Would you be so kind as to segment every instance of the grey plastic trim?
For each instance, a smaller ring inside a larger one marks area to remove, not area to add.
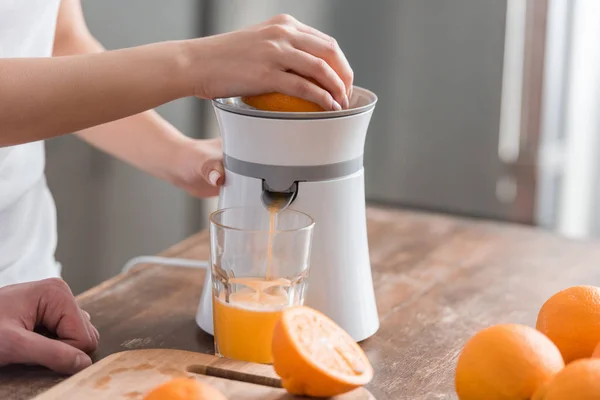
[[[339,178],[353,174],[359,171],[363,168],[363,156],[350,160],[342,162],[330,164],[313,166],[282,166],[261,164],[243,161],[224,154],[224,164],[225,168],[237,174],[264,180],[271,190],[285,192],[292,186],[294,182],[309,182],[330,180]]]

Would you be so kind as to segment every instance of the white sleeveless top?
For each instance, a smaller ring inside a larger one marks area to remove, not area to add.
[[[8,147],[0,147],[0,286],[16,283],[60,276],[60,268],[54,259],[57,238],[55,205],[46,184],[44,173],[45,159],[44,142],[36,142],[23,145]],[[49,57],[52,53],[56,22],[60,0],[0,0],[0,58]]]

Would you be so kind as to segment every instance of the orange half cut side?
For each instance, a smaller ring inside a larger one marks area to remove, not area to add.
[[[369,383],[373,376],[373,369],[366,355],[359,345],[340,327],[334,322],[323,314],[308,307],[301,306],[286,309],[275,327],[273,339],[273,365],[277,374],[281,377],[283,386],[287,391],[293,394],[320,397],[326,397],[338,395]]]

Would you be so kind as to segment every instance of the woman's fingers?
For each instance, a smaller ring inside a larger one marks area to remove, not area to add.
[[[194,40],[191,54],[196,55],[203,68],[191,68],[195,94],[202,98],[212,98],[253,95],[271,92],[281,92],[315,102],[327,110],[334,110],[349,107],[348,97],[351,92],[353,77],[352,70],[345,56],[333,38],[301,23],[292,17],[284,14],[250,28],[233,33]]]
[[[282,67],[287,70],[291,70],[307,78],[312,78],[331,94],[337,103],[343,108],[348,108],[348,101],[345,84],[329,64],[324,60],[309,53],[295,49],[291,49],[285,53],[282,62]]]
[[[283,14],[276,16],[261,26],[267,26],[271,31],[272,40],[278,43],[279,49],[292,50],[284,43],[287,42],[294,48],[308,54],[309,64],[305,62],[299,63],[285,66],[305,76],[315,78],[325,89],[329,90],[338,103],[344,108],[348,107],[348,98],[351,93],[353,81],[353,72],[347,59],[335,39],[328,35],[298,21],[290,15]],[[343,95],[339,89],[340,80],[343,85]],[[298,58],[297,54],[290,54],[288,58]],[[299,70],[304,69],[305,73]]]
[[[273,85],[275,91],[308,100],[318,104],[326,110],[329,111],[336,111],[341,110],[341,106],[332,96],[328,91],[300,76],[290,72],[285,72],[281,71],[273,75]]]
[[[345,55],[335,39],[313,28],[298,22],[298,26],[296,28],[298,32],[291,38],[292,45],[300,50],[304,51],[324,60],[329,64],[342,80],[346,88],[346,94],[350,95],[354,76],[353,71]]]

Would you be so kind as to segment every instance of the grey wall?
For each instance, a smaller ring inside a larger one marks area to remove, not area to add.
[[[203,226],[200,201],[191,199],[187,194],[91,148],[73,136],[50,140],[47,144],[47,173],[49,184],[57,202],[59,241],[57,257],[63,264],[64,276],[77,293],[118,273],[125,262],[136,255],[156,253],[181,240]],[[128,47],[158,41],[198,37],[202,31],[202,2],[190,0],[165,1],[157,0],[107,0],[99,1],[83,0],[85,16],[92,33],[109,49]],[[198,99],[189,98],[170,103],[158,108],[158,112],[188,136],[202,137],[200,126],[202,105]]]
[[[448,2],[407,0],[401,1],[369,3],[351,0],[346,6],[354,8],[345,18],[336,18],[336,31],[356,73],[356,81],[377,93],[379,97],[367,139],[365,158],[367,196],[371,199],[399,205],[429,208],[433,210],[499,218],[506,217],[506,206],[496,198],[496,183],[501,166],[498,157],[498,140],[502,83],[505,11],[505,1],[455,0]]]

